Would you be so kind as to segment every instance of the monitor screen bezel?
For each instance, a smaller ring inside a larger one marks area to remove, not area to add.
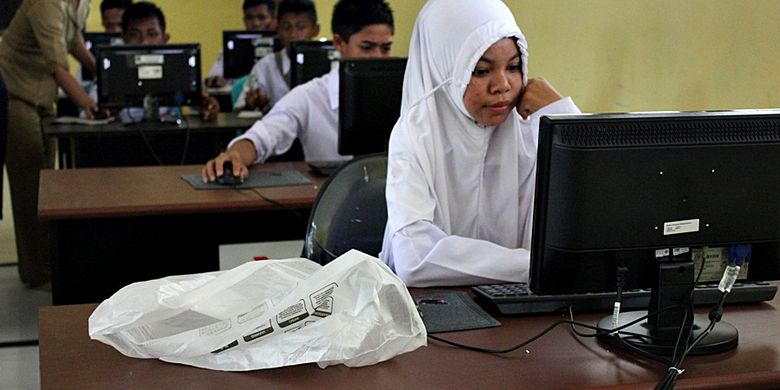
[[[112,91],[107,92],[100,88],[104,83],[104,75],[102,69],[102,62],[108,56],[116,56],[124,52],[136,54],[146,54],[187,53],[196,58],[196,65],[192,68],[193,78],[191,87],[183,94],[181,104],[175,104],[173,96],[174,92],[166,91],[156,97],[160,106],[200,106],[202,102],[202,75],[201,48],[199,43],[183,43],[179,44],[149,45],[122,45],[108,46],[101,49],[97,60],[98,68],[97,82],[98,88],[98,105],[103,108],[114,108],[137,107],[142,106],[144,97],[139,94],[119,93]],[[108,96],[118,96],[122,97],[108,100]]]

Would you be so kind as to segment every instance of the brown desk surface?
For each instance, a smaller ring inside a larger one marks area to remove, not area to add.
[[[172,123],[140,123],[129,125],[125,125],[118,121],[103,125],[61,124],[52,123],[55,118],[44,120],[42,128],[45,135],[49,137],[60,137],[80,135],[99,135],[104,136],[113,134],[117,135],[131,133],[137,133],[138,129],[148,130],[158,132],[181,132],[187,128],[196,132],[202,130],[206,131],[223,130],[227,131],[239,129],[246,130],[258,119],[246,118],[239,118],[237,113],[219,113],[215,121],[203,121],[198,115],[187,116],[186,128]]]
[[[567,327],[559,327],[526,348],[501,356],[484,354],[453,348],[430,340],[429,346],[370,367],[356,368],[337,366],[321,369],[314,364],[248,372],[219,372],[153,360],[127,358],[111,347],[88,338],[87,321],[96,304],[44,307],[39,310],[39,351],[42,388],[116,389],[163,388],[322,388],[326,387],[371,389],[376,388],[519,388],[540,389],[602,387],[625,388],[653,388],[666,369],[660,365],[633,358],[629,353],[607,350],[592,339],[580,339],[571,335]],[[740,342],[736,349],[720,355],[689,357],[684,362],[685,372],[680,376],[677,388],[730,388],[751,389],[780,387],[780,295],[770,303],[745,306],[728,306],[723,317],[740,329]],[[450,339],[495,348],[510,346],[537,333],[556,320],[556,316],[530,316],[521,318],[498,318],[504,323],[501,327],[441,335]],[[593,323],[603,315],[579,315],[578,320]]]
[[[90,168],[70,170],[41,170],[38,217],[45,220],[171,214],[215,211],[233,211],[278,209],[277,205],[265,200],[253,190],[195,190],[179,176],[186,174],[200,173],[202,165],[105,168]],[[309,174],[308,166],[303,161],[265,164],[252,168],[261,171],[275,172],[298,169],[313,181],[311,185],[265,188],[256,189],[264,196],[291,208],[311,207],[324,178]]]

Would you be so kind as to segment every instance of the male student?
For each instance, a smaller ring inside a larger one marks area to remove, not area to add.
[[[122,16],[126,8],[132,4],[132,0],[103,0],[100,5],[102,24],[106,33],[122,33]]]
[[[276,5],[275,0],[244,0],[243,5],[243,11],[244,15],[243,19],[246,30],[250,31],[267,30],[272,30],[276,28],[276,19],[274,16]],[[204,81],[207,86],[212,87],[220,87],[226,85],[227,81],[223,78],[223,54],[221,51],[218,57]]]
[[[319,34],[320,28],[317,22],[317,15],[314,3],[310,0],[283,0],[279,3],[277,17],[277,33],[283,49],[271,55],[266,56],[256,63],[250,72],[249,79],[245,84],[234,106],[235,110],[249,109],[247,110],[260,109],[265,113],[290,90],[290,59],[291,41],[311,40]]]
[[[350,156],[342,156],[337,152],[339,87],[338,66],[326,75],[312,80],[293,89],[279,101],[263,119],[258,121],[243,135],[233,140],[226,151],[206,163],[202,170],[203,182],[214,181],[223,174],[223,163],[231,160],[234,175],[244,178],[248,176],[248,165],[264,162],[269,156],[283,153],[289,149],[295,138],[300,138],[306,161],[329,160],[347,160]],[[394,27],[392,11],[387,3],[381,0],[340,0],[334,7],[332,22],[333,43],[343,58],[378,57],[389,57]]]
[[[122,23],[123,39],[126,44],[131,45],[164,45],[169,41],[170,35],[165,31],[166,23],[164,15],[161,9],[154,4],[149,2],[142,1],[133,4],[126,9],[122,18]],[[219,103],[213,98],[204,93],[203,98],[203,105],[200,111],[204,120],[211,120],[215,119],[219,111]],[[133,121],[143,117],[142,109],[138,108],[130,108],[120,111],[120,118],[124,121]],[[165,110],[164,106],[161,111]]]

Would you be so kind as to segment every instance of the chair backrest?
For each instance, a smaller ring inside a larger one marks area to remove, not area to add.
[[[7,90],[1,75],[0,78],[0,221],[3,217],[3,175],[3,171],[5,160],[7,139],[8,113],[8,99]]]
[[[381,250],[383,235],[387,217],[385,190],[387,170],[387,153],[380,153],[359,157],[347,163],[330,176],[318,194],[311,213],[304,244],[302,256],[324,265],[351,249],[356,249],[376,257]]]

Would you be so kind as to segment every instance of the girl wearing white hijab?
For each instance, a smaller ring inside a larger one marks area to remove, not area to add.
[[[546,114],[580,112],[569,97],[563,98],[543,79],[527,79],[527,44],[509,9],[499,0],[430,0],[422,9],[415,24],[404,82],[401,116],[393,130],[390,141],[387,186],[388,218],[381,257],[408,286],[464,285],[508,281],[514,282],[527,281],[539,117]]]

